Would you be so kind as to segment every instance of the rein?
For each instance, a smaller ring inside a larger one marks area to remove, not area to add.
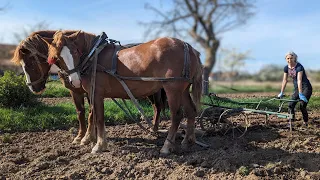
[[[98,55],[104,48],[106,46],[110,43],[106,42],[99,46],[95,52],[92,62],[93,62],[92,67],[93,65],[92,69],[90,93],[90,97],[91,107],[93,115],[93,119],[95,125],[96,123],[96,118],[94,106],[95,86],[96,79],[97,65]],[[149,128],[152,128],[152,122],[148,119],[147,118],[143,110],[136,99],[133,95],[130,90],[122,79],[115,77],[121,84],[127,93],[131,100],[137,108],[141,115],[142,115],[141,118],[145,120],[148,124]],[[113,97],[112,99],[128,116],[136,122],[139,127],[148,133],[152,134],[152,135],[156,136],[156,134],[145,128],[140,122],[135,120],[132,115],[127,112]]]
[[[137,100],[133,95],[128,87],[124,81],[125,80],[151,81],[159,81],[163,82],[170,81],[178,81],[176,80],[186,81],[191,83],[193,82],[190,78],[190,60],[189,49],[188,44],[184,42],[184,54],[185,58],[184,61],[184,65],[182,73],[182,77],[172,77],[168,78],[162,77],[126,77],[118,75],[116,71],[117,65],[117,55],[120,50],[119,46],[115,46],[115,51],[112,58],[112,68],[113,69],[109,70],[96,63],[98,59],[98,54],[104,49],[106,45],[111,44],[119,43],[121,47],[121,45],[119,41],[112,40],[107,37],[104,32],[102,34],[96,42],[87,57],[75,68],[71,70],[66,70],[61,73],[69,75],[75,72],[82,73],[88,66],[92,66],[91,78],[90,97],[90,101],[92,105],[91,107],[93,111],[93,118],[95,122],[96,120],[94,110],[95,82],[96,79],[97,65],[99,65],[99,70],[101,67],[103,72],[107,73],[117,79],[123,87],[133,103],[141,114],[141,118],[145,120],[150,128],[152,128],[152,122],[146,117],[144,112]],[[143,130],[154,135],[154,133],[147,129],[139,122],[132,118]],[[116,103],[121,109],[123,108]],[[112,98],[113,102],[115,100]],[[94,54],[94,57],[91,56]],[[103,40],[107,39],[107,41]]]
[[[103,31],[102,34],[96,37],[92,44],[94,44],[89,53],[82,61],[79,62],[82,62],[78,64],[74,69],[68,70],[61,70],[61,73],[68,76],[69,75],[73,73],[78,72],[83,73],[91,64],[88,62],[92,62],[92,56],[95,52],[98,47],[107,39],[109,38],[107,36]],[[81,57],[80,61],[82,59]]]

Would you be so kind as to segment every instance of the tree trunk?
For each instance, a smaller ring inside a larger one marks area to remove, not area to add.
[[[203,95],[208,95],[209,93],[209,79],[210,73],[212,70],[215,64],[216,60],[216,52],[218,48],[219,45],[217,45],[206,49],[205,51],[206,53],[206,57],[204,65],[203,74],[203,87],[202,91]]]
[[[209,76],[210,72],[209,68],[208,68],[204,66],[203,73],[203,78],[202,93],[204,95],[208,95],[209,93]]]

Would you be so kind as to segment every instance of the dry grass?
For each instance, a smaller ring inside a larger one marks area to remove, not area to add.
[[[237,81],[233,82],[233,85],[236,86],[257,86],[266,87],[268,86],[276,88],[278,87],[280,91],[282,81],[271,82],[273,81],[266,81],[260,82],[252,80],[243,80],[241,81]],[[218,85],[223,86],[230,87],[231,83],[232,82],[224,81],[212,81],[210,82],[211,86]],[[317,89],[320,88],[320,82],[315,81],[311,81],[312,85],[314,89],[317,88]],[[288,81],[287,88],[293,88],[293,84],[289,82]]]

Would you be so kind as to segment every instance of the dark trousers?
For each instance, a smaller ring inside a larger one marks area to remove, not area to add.
[[[308,103],[305,102],[301,100],[300,103],[300,109],[302,113],[304,122],[308,122],[308,115],[307,108],[306,108]],[[312,86],[305,86],[307,87],[303,87],[303,92],[302,92],[306,97],[309,102],[309,100],[312,94]],[[297,103],[298,102],[290,102],[289,105],[289,110],[288,110],[290,114],[293,114],[293,119],[295,119],[295,107]],[[295,90],[292,96],[292,100],[298,100],[299,98],[299,94],[298,90]]]

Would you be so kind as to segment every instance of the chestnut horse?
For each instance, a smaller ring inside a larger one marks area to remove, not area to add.
[[[51,65],[47,62],[48,46],[42,38],[52,38],[56,31],[39,31],[31,34],[16,47],[12,61],[16,64],[20,64],[22,67],[26,77],[26,83],[31,91],[36,94],[41,94],[45,89],[45,85],[49,76],[49,72]],[[89,139],[85,139],[82,141],[86,131],[84,97],[87,95],[83,88],[76,88],[70,84],[68,78],[59,73],[60,79],[64,86],[69,89],[71,95],[76,108],[77,116],[79,123],[79,127],[78,134],[72,142],[75,143],[87,144]],[[163,108],[164,110],[165,102],[166,98],[163,90],[162,90],[148,97],[152,104],[154,111],[154,131],[157,131],[160,119],[160,113]],[[88,119],[89,123],[92,118],[92,114],[90,111]],[[68,31],[67,34],[71,34],[77,31]]]
[[[74,69],[82,70],[77,66],[83,64],[80,58],[82,54],[87,54],[91,51],[92,43],[97,35],[80,31],[70,35],[59,30],[54,36],[52,41],[46,40],[49,47],[48,62],[57,64],[66,72],[71,72],[69,76],[73,85],[83,88],[90,95],[92,95],[90,91],[91,86],[95,87],[92,110],[96,114],[97,140],[96,145],[92,148],[92,153],[104,151],[106,147],[103,98],[107,97],[112,98],[129,98],[124,82],[135,98],[139,98],[148,96],[153,94],[164,88],[166,93],[170,110],[171,126],[163,146],[159,152],[163,154],[169,154],[174,147],[176,134],[183,114],[180,108],[183,107],[183,111],[187,119],[186,135],[181,145],[184,149],[195,142],[195,117],[197,113],[197,108],[200,104],[202,80],[202,65],[200,59],[200,53],[190,45],[178,39],[165,37],[153,40],[130,48],[124,49],[118,52],[116,62],[117,64],[116,69],[112,69],[113,57],[116,46],[112,43],[106,45],[97,56],[97,71],[92,75],[92,72],[84,75],[80,78],[79,73]],[[86,130],[89,135],[95,131],[92,126]],[[192,100],[189,91],[191,84],[192,85]],[[95,77],[95,84],[92,84],[91,76]],[[112,70],[116,70],[114,74],[110,73]],[[132,77],[129,79],[124,77]]]

